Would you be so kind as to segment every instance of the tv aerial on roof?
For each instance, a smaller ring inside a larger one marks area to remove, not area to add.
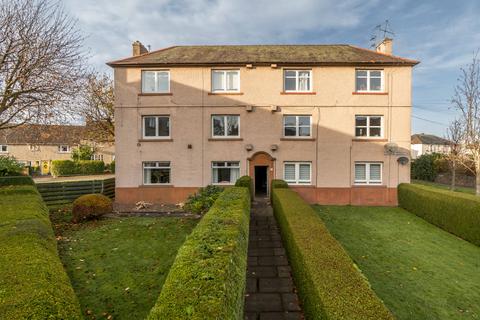
[[[391,28],[390,23],[388,19],[386,19],[384,23],[380,24],[377,25],[373,30],[372,35],[370,39],[371,44],[370,47],[372,48],[376,48],[380,42],[384,40],[386,38],[393,38],[395,34]]]

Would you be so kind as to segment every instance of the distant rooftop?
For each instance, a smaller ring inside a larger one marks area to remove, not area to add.
[[[419,61],[403,58],[345,44],[334,44],[332,45],[211,45],[189,46],[175,46],[146,53],[120,60],[112,61],[107,64],[112,67],[143,66],[186,66],[209,65],[240,65],[244,64],[265,65],[275,64],[294,65],[380,65],[412,66],[419,63]]]
[[[422,134],[415,134],[411,136],[411,143],[414,144],[419,144],[438,145],[449,145],[451,142],[448,140],[434,135],[421,133]]]

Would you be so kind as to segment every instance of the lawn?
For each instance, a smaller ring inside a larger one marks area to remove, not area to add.
[[[480,319],[480,248],[454,236],[428,223],[422,219],[400,208],[333,206],[313,206],[330,231],[341,243],[368,279],[377,294],[398,319],[440,320],[445,319]]]
[[[175,257],[178,249],[196,224],[197,220],[186,218],[164,217],[139,217],[111,218],[79,225],[68,224],[70,216],[68,208],[65,212],[57,210],[50,215],[57,235],[60,256],[64,264],[80,302],[82,310],[87,319],[144,319],[157,300],[162,286]]]
[[[413,184],[417,184],[435,187],[441,189],[446,190],[450,190],[450,185],[441,184],[427,181],[419,180],[412,180],[411,183]],[[456,186],[453,191],[471,194],[475,194],[475,189],[473,188]]]

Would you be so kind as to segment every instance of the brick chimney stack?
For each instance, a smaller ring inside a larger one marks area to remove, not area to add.
[[[392,55],[393,51],[393,39],[386,37],[383,41],[376,46],[376,51],[387,55]]]
[[[132,50],[133,56],[138,56],[143,54],[148,53],[148,51],[146,47],[139,41],[137,39],[132,45]]]

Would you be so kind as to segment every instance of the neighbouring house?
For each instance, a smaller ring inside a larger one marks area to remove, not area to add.
[[[96,143],[86,138],[87,126],[65,125],[48,125],[27,124],[9,129],[0,130],[0,155],[4,155],[13,156],[27,167],[38,168],[40,175],[50,174],[51,160],[67,160],[71,159],[72,149],[77,147],[82,144],[87,144],[93,146],[95,151],[93,158],[95,160],[101,160],[107,163],[113,162],[115,155],[114,143]]]
[[[410,181],[410,134],[412,69],[419,61],[392,56],[392,40],[386,38],[374,51],[349,45],[235,45],[175,46],[150,52],[138,41],[133,44],[133,57],[107,63],[114,69],[115,83],[116,153],[116,202],[128,204],[141,200],[160,203],[175,203],[183,201],[200,187],[210,184],[231,185],[242,175],[253,176],[255,194],[269,194],[271,179],[284,179],[309,203],[372,205],[397,205],[397,184]]]
[[[424,154],[438,153],[442,154],[446,154],[450,153],[451,143],[449,140],[434,135],[421,133],[419,134],[415,134],[411,136],[411,156],[413,160],[419,157]]]

